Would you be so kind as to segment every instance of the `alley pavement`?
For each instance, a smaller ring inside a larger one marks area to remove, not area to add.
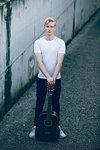
[[[29,133],[33,127],[34,113],[36,97],[36,83],[33,83],[31,87],[27,90],[19,100],[3,118],[0,122],[0,150],[100,150],[100,109],[100,12],[99,10],[77,35],[67,46],[67,50],[62,69],[62,89],[60,102],[61,106],[60,110],[61,110],[60,120],[62,129],[67,135],[65,139],[59,139],[56,143],[45,142],[41,142],[35,139],[29,139]],[[46,103],[45,105],[44,109],[46,107]]]

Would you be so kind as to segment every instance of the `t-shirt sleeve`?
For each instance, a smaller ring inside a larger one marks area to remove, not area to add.
[[[66,50],[65,43],[62,39],[59,44],[59,48],[58,53],[62,53],[65,54],[66,52]]]
[[[41,51],[38,40],[36,42],[35,40],[34,47],[34,53],[41,53]]]

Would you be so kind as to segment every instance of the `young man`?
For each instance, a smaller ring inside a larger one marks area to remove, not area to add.
[[[63,61],[65,52],[65,44],[63,40],[59,38],[54,35],[54,31],[56,30],[56,21],[52,18],[47,18],[44,23],[45,36],[44,36],[39,39],[35,41],[34,46],[34,52],[38,67],[39,67],[39,71],[37,79],[37,98],[36,103],[35,114],[34,127],[30,133],[29,136],[31,138],[35,137],[35,131],[40,113],[42,112],[44,104],[47,91],[47,84],[53,84],[54,86],[53,98],[52,103],[52,108],[54,113],[58,115],[58,118],[59,118],[59,114],[60,108],[59,103],[61,88],[61,77],[60,70],[62,66]],[[60,124],[58,119],[58,123],[60,130],[60,138],[64,138],[66,137],[65,133],[61,130]]]

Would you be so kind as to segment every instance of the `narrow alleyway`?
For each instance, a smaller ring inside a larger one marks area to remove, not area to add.
[[[100,10],[90,21],[79,33],[68,46],[66,55],[64,61],[62,71],[62,81],[61,106],[61,125],[67,136],[65,139],[59,139],[57,143],[52,143],[40,142],[35,139],[29,139],[28,135],[33,125],[34,115],[35,99],[35,90],[36,84],[34,83],[25,93],[7,114],[3,118],[0,123],[0,150],[100,150],[100,145],[99,141],[100,137],[100,121],[99,117],[100,99]]]

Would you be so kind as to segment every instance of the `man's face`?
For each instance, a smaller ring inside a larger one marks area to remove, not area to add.
[[[55,22],[49,22],[45,27],[44,25],[44,29],[47,35],[49,36],[53,35],[55,30],[56,30]]]

